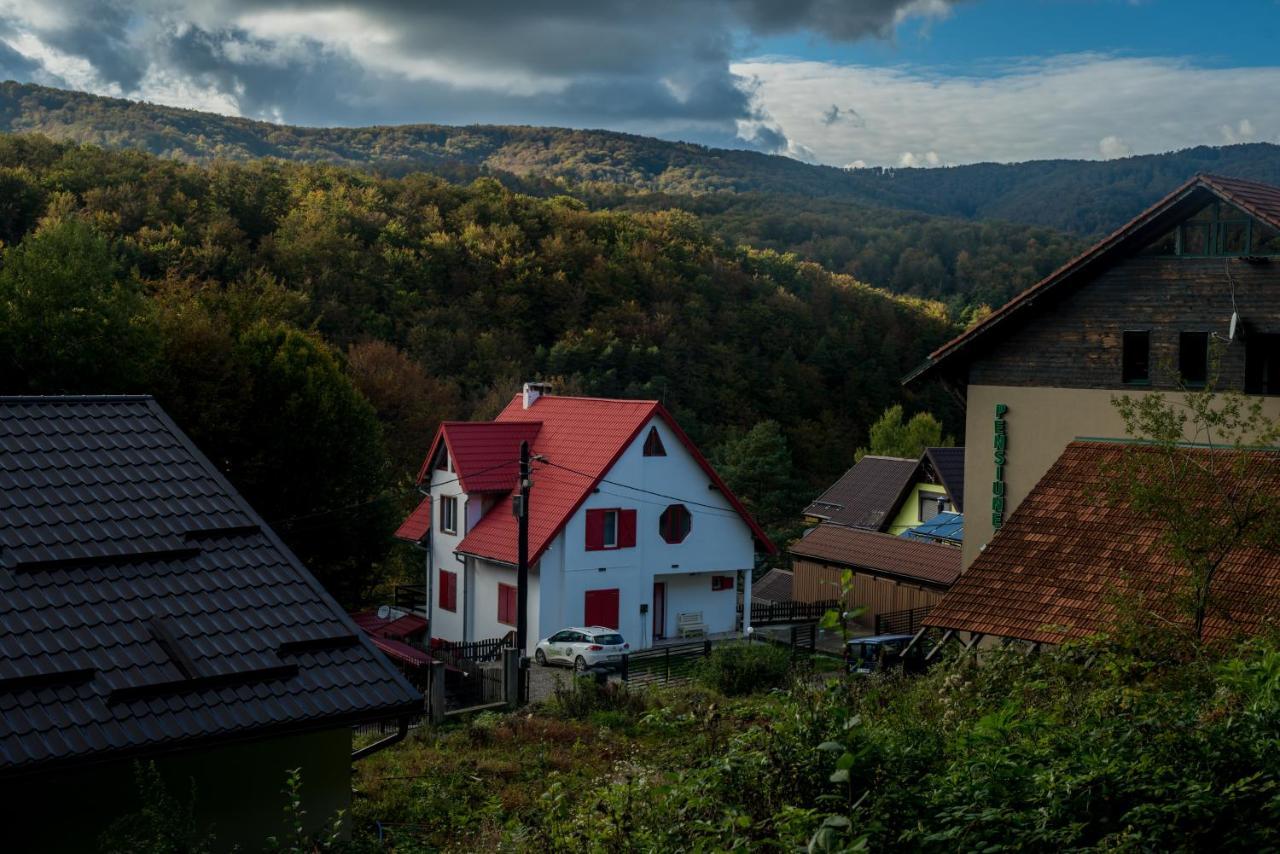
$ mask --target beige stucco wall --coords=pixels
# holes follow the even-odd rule
[[[993,444],[996,403],[1006,404],[1007,455],[1005,468],[1006,500],[1006,520],[1071,441],[1078,438],[1126,438],[1123,422],[1112,403],[1112,396],[1126,393],[1136,397],[1152,392],[1136,390],[1075,389],[970,385],[967,395],[965,449],[965,533],[963,547],[963,565],[966,569],[993,535],[991,507],[995,469]],[[1280,398],[1266,398],[1264,410],[1269,416],[1280,417]],[[1166,392],[1167,397],[1177,400],[1179,392]]]

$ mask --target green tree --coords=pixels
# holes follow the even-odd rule
[[[1175,595],[1181,613],[1189,619],[1194,640],[1203,641],[1205,622],[1215,605],[1217,575],[1226,558],[1239,548],[1250,546],[1271,551],[1280,550],[1280,507],[1275,500],[1273,472],[1280,450],[1280,423],[1263,413],[1263,400],[1232,390],[1219,393],[1210,387],[1183,392],[1181,403],[1170,402],[1163,393],[1113,397],[1113,404],[1125,423],[1126,433],[1141,442],[1127,447],[1108,479],[1111,500],[1127,503],[1138,515],[1161,522],[1159,538],[1174,562],[1186,570],[1186,584]]]
[[[151,308],[136,280],[122,270],[110,242],[88,225],[74,218],[46,223],[4,254],[4,266],[0,274],[0,347],[4,388],[9,391],[118,393],[144,391],[161,344]]]
[[[391,542],[389,535],[394,526],[394,503],[387,491],[387,464],[381,432],[374,410],[348,379],[331,349],[312,335],[280,323],[262,323],[249,329],[237,342],[236,357],[243,366],[251,388],[229,464],[229,476],[339,601],[353,606],[368,596]]]
[[[796,475],[787,439],[776,421],[766,420],[757,423],[745,433],[731,437],[714,452],[715,467],[730,488],[780,549],[800,535],[803,525],[800,513],[811,496],[802,481]]]
[[[918,412],[904,423],[904,412],[901,404],[895,404],[884,411],[883,415],[871,426],[869,447],[857,449],[856,460],[868,454],[906,458],[918,458],[927,447],[954,446],[954,438],[943,437],[942,424],[929,412]]]

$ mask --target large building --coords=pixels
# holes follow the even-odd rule
[[[938,379],[966,402],[966,422],[964,567],[968,567],[1074,439],[1125,437],[1125,428],[1112,397],[1199,387],[1215,372],[1218,386],[1263,396],[1265,412],[1275,417],[1280,410],[1280,292],[1280,187],[1202,174],[1189,181],[1124,226],[933,353],[908,380]]]
[[[441,425],[422,467],[418,484],[427,495],[397,535],[423,545],[428,555],[426,599],[432,637],[453,641],[472,641],[506,636],[516,625],[517,523],[512,511],[520,444],[527,441],[535,457],[529,513],[529,649],[542,637],[570,626],[595,625],[618,628],[634,649],[683,634],[717,634],[739,629],[739,603],[749,602],[757,550],[772,554],[773,545],[688,437],[658,402],[554,396],[528,384],[492,422],[452,422]]]

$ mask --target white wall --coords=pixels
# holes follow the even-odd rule
[[[436,575],[431,584],[431,600],[429,604],[430,634],[434,637],[450,640],[464,640],[464,610],[466,606],[465,574],[463,562],[456,558],[455,550],[465,534],[463,515],[472,525],[468,496],[463,493],[454,473],[433,469],[431,471],[432,527],[431,542],[433,571]],[[457,610],[452,612],[439,608],[441,571],[454,572],[457,579]],[[459,516],[457,534],[447,534],[439,527],[441,498],[456,495]]]
[[[751,530],[720,492],[709,488],[710,478],[660,418],[645,425],[605,478],[615,483],[602,483],[570,520],[552,548],[561,548],[563,573],[559,594],[560,613],[544,608],[547,618],[538,628],[542,637],[568,626],[584,622],[585,592],[592,589],[619,589],[619,630],[635,649],[651,645],[652,597],[655,575],[668,582],[666,608],[669,637],[674,637],[674,616],[681,611],[702,611],[710,632],[730,631],[735,627],[737,595],[733,590],[711,592],[710,574],[733,575],[754,566],[754,544]],[[612,508],[637,510],[637,543],[635,548],[594,551],[585,549],[585,510]],[[692,516],[691,533],[681,544],[669,544],[659,535],[659,516],[672,503],[683,503]],[[645,457],[642,449],[650,427],[656,425],[667,455],[663,457]],[[683,501],[669,499],[648,493],[660,493]],[[640,615],[640,605],[647,605],[648,613]],[[544,578],[551,572],[544,566]]]
[[[517,574],[514,567],[473,558],[474,570],[474,607],[471,636],[467,640],[485,640],[503,636],[516,629],[514,622],[510,624],[498,622],[498,587],[500,583],[515,587],[517,583]],[[536,567],[531,567],[529,578],[528,604],[529,612],[529,635],[526,652],[531,655],[538,640],[537,629],[539,625],[540,575]]]

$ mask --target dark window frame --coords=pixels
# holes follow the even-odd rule
[[[458,524],[457,495],[440,497],[440,526],[442,533],[456,535],[458,531]]]
[[[1209,365],[1209,350],[1211,334],[1208,330],[1180,330],[1178,341],[1178,363],[1179,379],[1186,388],[1202,388],[1207,384]],[[1197,363],[1192,366],[1194,370],[1192,376],[1188,374],[1188,354],[1196,356]],[[1188,344],[1193,337],[1202,343],[1191,341],[1190,345],[1193,349],[1189,351]]]
[[[1128,329],[1122,331],[1121,374],[1121,381],[1123,385],[1142,386],[1151,385],[1151,329]],[[1131,337],[1135,338],[1142,335],[1145,341],[1145,352],[1141,361],[1131,360],[1130,356],[1131,350],[1130,345]]]

